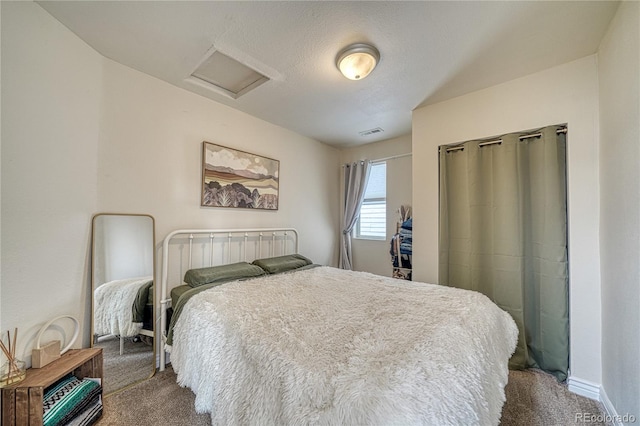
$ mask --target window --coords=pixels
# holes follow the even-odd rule
[[[386,239],[386,162],[372,164],[365,192],[363,203],[360,212],[359,218],[356,224],[356,238],[369,239]]]

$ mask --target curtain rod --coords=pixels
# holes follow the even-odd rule
[[[371,163],[378,163],[390,160],[401,158],[405,157],[412,156],[412,153],[406,153],[404,154],[400,154],[398,155],[381,158],[382,159],[371,160]]]
[[[488,141],[478,144],[478,147],[481,147],[489,145],[498,144],[502,143],[503,139],[495,139],[497,140]],[[520,136],[519,139],[521,141],[527,139],[536,137],[540,137],[543,133],[536,133]],[[450,152],[464,149],[463,145],[446,148],[446,152]],[[567,133],[567,127],[557,129],[556,134]]]
[[[375,160],[371,160],[370,163],[374,164],[386,161],[405,157],[410,156],[412,156],[412,153],[404,153],[406,154],[401,154],[393,156],[391,156]],[[357,160],[353,162],[356,162],[358,161],[362,163],[365,161],[363,160]],[[342,167],[345,167],[346,164],[343,164]]]
[[[344,167],[349,166],[353,163],[357,163],[364,164],[364,161],[366,160],[355,160],[350,162],[344,163],[341,166],[343,169]]]

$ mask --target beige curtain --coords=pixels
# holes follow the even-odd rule
[[[346,164],[343,167],[344,176],[343,213],[342,236],[340,250],[340,268],[349,270],[352,270],[352,249],[351,238],[353,229],[359,216],[369,175],[371,168],[371,163],[368,159]]]
[[[519,343],[510,363],[511,368],[537,367],[552,373],[561,381],[567,377],[569,352],[568,284],[566,190],[566,135],[558,132],[560,126],[550,126],[531,133],[540,133],[538,137],[524,137],[525,133],[504,135],[501,143],[481,145],[484,141],[471,141],[463,144],[464,149],[453,150],[440,147],[440,246],[439,282],[443,284],[481,292],[512,315],[519,328]]]

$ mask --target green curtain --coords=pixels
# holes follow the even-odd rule
[[[463,144],[464,149],[451,150],[444,146],[440,147],[440,189],[439,280],[441,284],[477,291],[486,295],[513,317],[519,329],[518,346],[509,363],[511,369],[540,368],[554,375],[562,382],[567,378],[569,354],[568,274],[566,178],[566,134],[557,132],[560,126],[551,126],[534,132],[510,134],[501,137],[502,142],[480,146],[484,141],[471,141]],[[541,133],[538,137],[519,138],[532,133]]]

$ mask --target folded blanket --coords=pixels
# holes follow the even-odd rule
[[[103,412],[103,405],[101,401],[100,397],[98,397],[87,408],[70,422],[66,426],[89,426],[95,423],[101,416]]]
[[[412,232],[413,231],[402,228],[399,231],[399,235],[402,241],[407,242],[411,242],[412,240]]]
[[[45,394],[43,398],[43,426],[50,426],[65,425],[98,399],[101,394],[101,387],[97,382],[89,380],[81,380],[71,374],[50,387]]]
[[[402,254],[406,254],[411,255],[412,253],[412,243],[408,243],[402,242],[400,245],[400,253]]]

